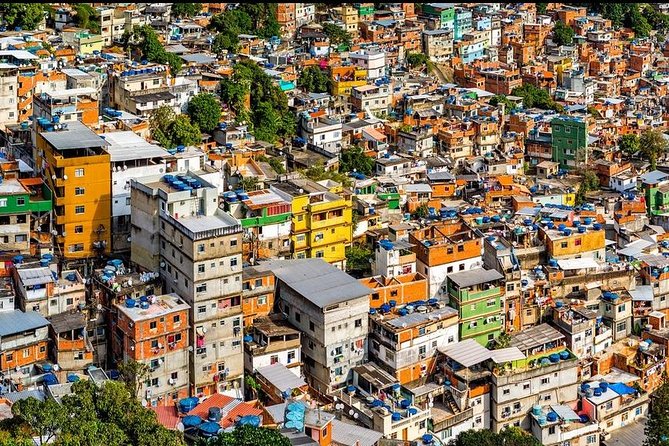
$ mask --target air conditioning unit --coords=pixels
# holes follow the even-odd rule
[[[176,383],[176,380],[172,378],[169,378],[168,380],[168,384],[173,385],[177,384]]]
[[[147,399],[151,398],[152,394],[152,389],[148,388],[150,389],[146,389],[146,397]]]

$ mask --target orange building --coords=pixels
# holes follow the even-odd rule
[[[66,85],[66,75],[59,71],[46,71],[26,72],[20,71],[18,78],[18,99],[19,122],[27,120],[33,113],[33,97],[40,94],[41,92],[49,90],[54,91],[64,90]]]
[[[48,354],[49,322],[37,312],[23,312],[18,310],[0,312],[0,370],[4,374],[4,378],[10,379],[19,385],[19,390],[22,390],[24,380],[26,380],[32,375],[33,369],[37,363],[47,360]]]
[[[376,308],[384,304],[390,304],[393,302],[397,305],[402,305],[419,300],[427,300],[428,284],[426,277],[419,273],[409,273],[391,277],[387,277],[382,275],[359,279],[360,283],[368,287],[372,290],[370,294],[370,307]]]
[[[120,363],[131,359],[147,365],[150,371],[138,397],[147,401],[151,405],[174,405],[179,399],[189,396],[189,314],[190,306],[176,294],[174,293],[158,296],[143,296],[138,300],[128,298],[122,304],[116,304],[112,324],[112,350],[114,362]]]
[[[275,277],[271,271],[260,271],[252,267],[244,267],[242,274],[242,309],[244,317],[244,327],[251,326],[256,318],[269,315],[273,311],[274,303]]]
[[[288,37],[293,36],[296,30],[296,3],[277,3],[277,20],[280,27],[282,36]]]

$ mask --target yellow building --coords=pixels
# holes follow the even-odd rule
[[[318,183],[307,179],[295,179],[273,184],[270,188],[292,204],[291,249],[293,258],[320,258],[344,270],[346,263],[345,249],[352,241],[352,209],[351,192],[345,189],[338,183],[327,180]]]
[[[567,222],[562,230],[557,223],[554,227],[550,229],[542,227],[539,230],[539,238],[545,244],[547,253],[549,257],[557,260],[566,259],[571,259],[590,258],[597,261],[603,262],[605,259],[605,250],[606,244],[605,235],[605,231],[601,229],[593,229],[592,225],[587,226],[583,225],[581,229],[571,226]]]
[[[38,173],[42,174],[48,185],[54,193],[53,208],[56,236],[56,253],[72,260],[85,258],[106,253],[110,247],[111,209],[111,174],[110,155],[103,149],[107,144],[105,140],[78,121],[67,123],[67,128],[57,130],[46,121],[36,121],[36,152],[35,157]]]
[[[71,45],[80,55],[92,54],[96,51],[101,52],[104,45],[104,39],[102,35],[96,34],[91,34],[88,29],[74,28],[67,28],[62,31],[63,44]]]
[[[330,72],[332,83],[331,93],[336,96],[341,95],[350,95],[352,88],[367,85],[367,70],[358,68],[354,66],[335,66],[337,67],[332,67]]]

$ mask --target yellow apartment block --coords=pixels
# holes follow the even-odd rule
[[[37,167],[54,194],[54,201],[53,205],[56,236],[55,247],[56,253],[70,260],[81,259],[107,253],[110,247],[111,213],[111,176],[110,155],[105,151],[106,141],[80,122],[76,121],[67,123],[67,128],[55,129],[53,124],[41,122],[36,123],[36,149],[35,158]]]

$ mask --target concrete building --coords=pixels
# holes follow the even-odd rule
[[[29,378],[32,374],[37,363],[47,360],[48,356],[49,330],[49,322],[38,313],[30,311],[24,312],[17,310],[0,312],[0,367],[5,379],[10,379],[16,382],[20,380]]]
[[[367,356],[367,345],[369,298],[369,290],[347,274],[319,259],[304,259],[306,260],[274,261],[262,263],[255,268],[271,270],[277,278],[277,297],[281,311],[292,325],[302,332],[302,358],[305,376],[312,387],[324,393],[345,386],[352,368],[363,363]]]
[[[181,108],[177,105],[175,95],[170,92],[170,85],[167,68],[161,65],[146,65],[141,69],[116,72],[109,78],[110,105],[115,108],[129,112],[142,117],[148,117],[152,111],[163,105],[167,105],[173,108],[175,112],[180,112]]]
[[[176,294],[144,296],[138,300],[130,298],[114,306],[112,325],[114,329],[112,337],[112,351],[117,363],[125,362],[131,359],[149,366],[150,371],[141,387],[138,397],[150,405],[173,406],[182,398],[189,396],[189,317],[190,306]]]
[[[99,118],[99,90],[92,87],[82,87],[80,88],[67,89],[60,91],[47,91],[33,97],[33,114],[35,125],[38,126],[37,118],[43,118],[50,122],[59,123],[71,123],[77,121],[87,125],[97,125]]]
[[[190,355],[190,371],[191,393],[197,395],[209,395],[217,392],[239,397],[242,391],[243,371],[242,331],[243,319],[241,300],[242,288],[242,227],[239,221],[220,209],[217,188],[190,173],[192,186],[187,186],[172,176],[155,176],[131,181],[132,197],[133,261],[149,271],[159,271],[166,282],[166,292],[175,292],[184,298],[190,306],[190,344],[194,347]]]
[[[412,250],[416,255],[417,271],[428,277],[430,298],[447,298],[449,294],[446,285],[446,278],[452,273],[471,270],[482,265],[482,255],[483,249],[482,236],[462,222],[443,221],[410,233],[408,242],[413,245]]]
[[[59,369],[57,373],[63,381],[67,379],[68,373],[83,373],[87,368],[93,364],[94,356],[94,350],[93,346],[88,338],[86,329],[87,321],[87,315],[82,312],[69,312],[55,315],[49,318],[50,326],[51,348],[53,358]]]
[[[52,208],[52,195],[50,190],[44,185],[43,180],[38,178],[16,179],[5,173],[4,177],[0,184],[0,249],[7,252],[12,252],[20,254],[30,254],[31,231],[48,232],[48,217]]]
[[[378,365],[396,378],[401,385],[416,384],[421,384],[426,381],[428,376],[433,376],[437,368],[437,349],[445,347],[450,344],[458,342],[458,324],[457,311],[450,307],[446,307],[419,306],[416,310],[410,306],[410,314],[407,309],[400,309],[390,313],[376,313],[370,316],[370,327],[369,350],[370,358]]]
[[[491,393],[491,429],[496,432],[513,425],[529,430],[531,426],[530,410],[539,400],[539,404],[558,404],[576,400],[579,379],[578,360],[564,345],[564,336],[546,323],[523,330],[519,333],[513,334],[510,345],[520,351],[520,355],[511,356],[493,371]]]
[[[19,67],[11,63],[0,63],[0,128],[4,129],[7,125],[19,123],[18,90],[18,83]]]
[[[361,69],[366,70],[367,74],[367,80],[372,81],[386,76],[386,66],[387,64],[385,51],[374,51],[360,50],[349,53],[350,60],[353,65]]]
[[[340,119],[326,117],[312,118],[307,114],[300,119],[299,130],[301,137],[305,139],[307,143],[317,147],[331,154],[336,155],[342,150],[342,132],[343,126]]]
[[[171,155],[159,146],[149,143],[143,138],[130,131],[110,132],[103,135],[107,143],[106,150],[110,155],[111,167],[111,217],[112,223],[111,230],[112,252],[130,251],[131,190],[130,185],[130,179],[162,174],[166,172],[166,158]]]
[[[453,33],[447,30],[441,29],[436,30],[424,30],[422,34],[423,48],[426,54],[431,61],[439,63],[448,61],[453,56]]]
[[[302,376],[301,333],[281,318],[275,317],[263,317],[256,319],[248,334],[253,340],[244,343],[245,357],[245,373],[253,374],[257,369],[278,363],[282,364],[298,377]]]

